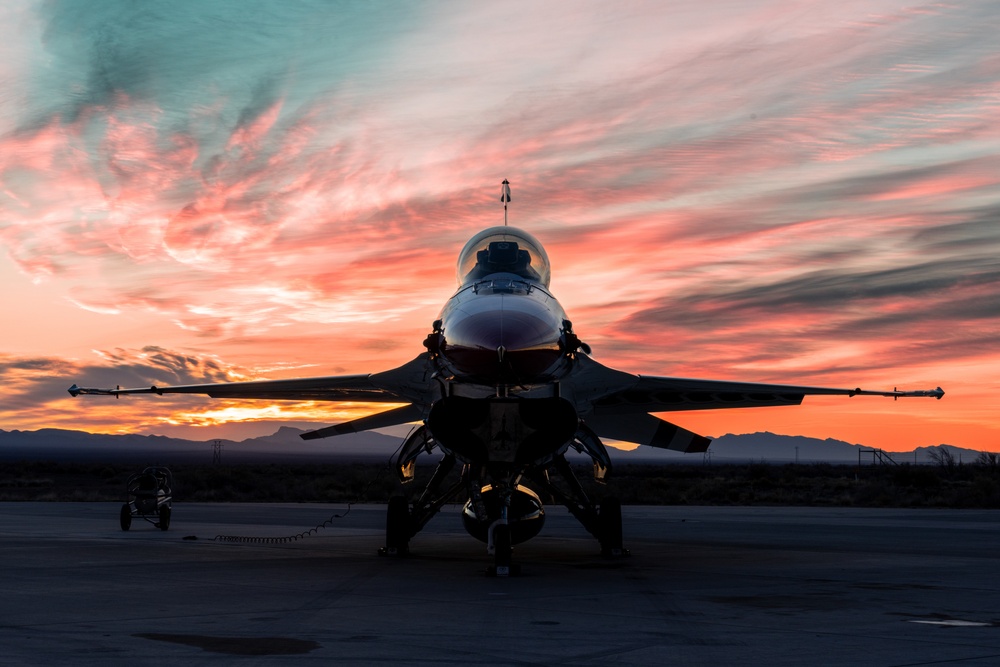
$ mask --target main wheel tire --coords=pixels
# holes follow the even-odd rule
[[[163,531],[167,531],[170,525],[171,513],[171,508],[166,505],[161,505],[159,509],[159,516],[158,527]]]
[[[126,503],[122,505],[120,512],[120,526],[122,531],[128,531],[132,522],[132,512],[129,504]]]
[[[408,551],[408,544],[410,536],[410,527],[409,506],[405,496],[392,496],[389,501],[386,518],[386,540],[385,553],[392,555],[405,555]]]
[[[599,537],[603,555],[610,556],[619,556],[625,553],[623,546],[621,503],[618,498],[604,498],[600,506],[598,515]]]

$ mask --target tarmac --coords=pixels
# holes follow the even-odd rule
[[[309,661],[334,664],[465,665],[984,665],[1000,665],[1000,511],[739,507],[624,507],[627,558],[602,559],[596,542],[562,508],[550,508],[542,535],[514,550],[521,577],[489,578],[485,547],[463,533],[456,508],[447,508],[412,541],[408,558],[377,557],[383,538],[384,506],[362,505],[310,537],[279,545],[214,541],[215,535],[282,536],[299,532],[345,510],[343,505],[174,504],[170,531],[136,520],[128,533],[118,529],[118,503],[0,503],[0,664],[50,665],[167,664],[280,664]]]

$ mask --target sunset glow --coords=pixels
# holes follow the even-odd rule
[[[49,427],[209,438],[248,433],[231,425],[259,421],[261,435],[288,423],[330,424],[368,413],[365,405],[223,401],[200,397],[70,398],[69,385],[116,387],[378,372],[412,360],[454,286],[455,260],[468,237],[503,220],[499,182],[511,181],[510,220],[542,241],[552,262],[552,288],[599,362],[634,373],[874,389],[946,389],[942,401],[811,397],[800,407],[675,413],[663,417],[705,436],[761,431],[845,440],[895,451],[943,443],[1000,452],[995,393],[1000,389],[1000,20],[995,3],[804,2],[693,3],[400,3],[394,7],[315,2],[18,2],[1,9],[0,108],[0,376],[5,384],[0,429],[32,430]]]

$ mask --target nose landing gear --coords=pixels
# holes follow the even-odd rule
[[[497,523],[492,527],[492,542],[487,551],[493,550],[494,564],[487,568],[488,576],[504,577],[520,575],[520,566],[512,561],[512,543],[509,525]]]

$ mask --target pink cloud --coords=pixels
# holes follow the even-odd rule
[[[880,10],[868,3],[788,7],[766,3],[711,17],[695,6],[606,10],[584,5],[573,12],[523,8],[510,23],[494,24],[509,8],[470,7],[427,23],[441,29],[400,34],[365,77],[303,59],[285,81],[236,105],[234,89],[195,87],[197,97],[110,93],[76,102],[77,115],[53,115],[0,138],[0,241],[24,271],[61,285],[73,303],[108,316],[108,345],[136,322],[157,321],[164,347],[235,352],[244,368],[281,362],[365,372],[391,367],[410,358],[453,286],[453,263],[463,242],[481,227],[500,223],[499,180],[510,177],[515,189],[509,217],[544,241],[554,262],[554,287],[580,332],[603,360],[637,371],[796,382],[932,382],[950,391],[932,412],[972,423],[967,402],[952,406],[951,394],[974,386],[948,365],[973,363],[995,371],[996,279],[996,133],[1000,58],[976,53],[985,44],[976,19],[983,6]],[[868,429],[883,409],[851,402]],[[718,416],[720,423],[749,424],[751,417]],[[976,439],[991,430],[980,417]]]
[[[297,369],[269,369],[263,374],[257,370],[229,365],[213,355],[187,354],[149,346],[141,350],[113,350],[99,353],[95,364],[52,358],[23,358],[0,356],[0,375],[14,396],[0,408],[0,422],[24,430],[47,428],[87,429],[93,432],[120,433],[162,432],[179,425],[222,427],[226,424],[253,421],[280,423],[289,421],[327,423],[346,420],[382,409],[358,404],[214,400],[206,397],[128,397],[118,400],[95,397],[81,400],[69,397],[65,390],[74,382],[102,387],[245,380],[288,375]],[[219,436],[207,429],[203,439]]]

